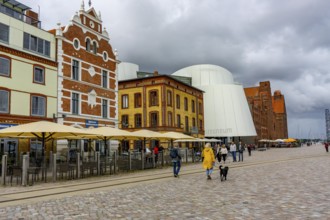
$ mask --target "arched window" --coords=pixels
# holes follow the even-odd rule
[[[97,44],[94,40],[93,45],[93,53],[96,54],[97,54]]]
[[[87,38],[86,41],[86,51],[88,51],[89,52],[91,48],[91,44],[90,39]]]

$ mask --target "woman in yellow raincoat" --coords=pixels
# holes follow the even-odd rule
[[[207,170],[206,171],[207,179],[211,179],[211,175],[213,171],[213,167],[215,163],[215,158],[213,150],[211,147],[210,143],[206,143],[205,147],[203,151],[204,158],[203,163],[203,168]]]

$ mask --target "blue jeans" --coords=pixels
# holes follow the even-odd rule
[[[239,159],[238,157],[239,161],[243,161],[243,152],[238,152],[238,155]]]
[[[213,168],[209,169],[206,169],[206,174],[207,176],[212,174],[213,170]]]
[[[232,157],[233,157],[233,161],[237,162],[236,161],[236,151],[231,151]]]
[[[173,173],[174,175],[178,175],[181,167],[181,161],[179,160],[175,162],[173,162]]]

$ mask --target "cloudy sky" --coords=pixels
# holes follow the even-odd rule
[[[273,92],[279,89],[285,96],[288,116],[289,136],[303,138],[325,137],[325,109],[330,107],[330,15],[329,11],[330,1],[324,0],[287,0],[283,1],[273,0],[92,0],[92,5],[97,11],[101,11],[103,23],[110,35],[110,42],[114,48],[118,50],[120,61],[136,63],[140,66],[140,70],[152,72],[156,69],[162,74],[168,74],[185,67],[196,64],[213,64],[221,66],[232,72],[236,81],[247,87],[256,85],[261,81],[270,81]],[[36,11],[40,8],[42,24],[44,29],[53,29],[59,21],[65,25],[80,8],[81,0],[19,0]],[[85,0],[86,10],[88,7],[88,0]]]

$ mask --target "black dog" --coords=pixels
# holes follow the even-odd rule
[[[226,180],[227,180],[227,176],[229,168],[228,166],[223,167],[221,164],[219,167],[220,173],[220,177],[221,181]]]

